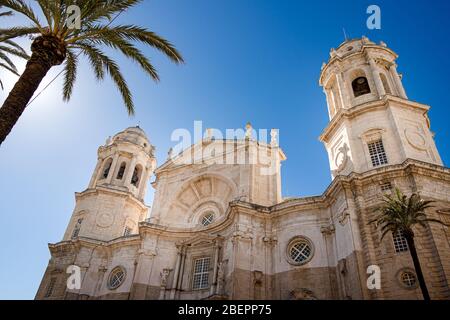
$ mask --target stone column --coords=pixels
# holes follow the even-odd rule
[[[140,188],[139,195],[138,193],[138,198],[141,199],[143,198],[147,190],[148,184],[148,180],[152,170],[151,169],[151,168],[146,167],[144,172],[142,174],[141,180],[139,184]]]
[[[94,289],[93,296],[96,297],[101,292],[102,286],[105,276],[107,270],[108,270],[106,266],[102,265],[98,267],[98,278],[97,283]]]
[[[379,97],[386,95],[386,91],[385,90],[378,71],[377,72],[377,67],[375,62],[373,58],[368,58],[370,67],[372,72],[372,74],[375,84],[377,92]]]
[[[346,87],[341,73],[337,71],[336,76],[337,82],[341,105],[341,108],[348,108],[351,106],[348,97],[346,90]],[[338,112],[337,107],[336,105],[336,112]]]
[[[119,156],[119,153],[116,153],[113,158],[113,159],[106,181],[107,184],[110,184],[113,178],[115,172],[115,168],[116,168]]]
[[[97,181],[100,173],[99,172],[103,163],[104,158],[99,157],[97,163],[97,164],[95,168],[92,176],[88,187],[89,189],[94,188]]]
[[[330,121],[333,117],[336,112],[336,107],[332,98],[330,95],[329,89],[325,89],[324,87],[323,91],[326,96],[326,100],[328,105],[328,109]]]
[[[325,245],[325,249],[329,273],[328,277],[329,279],[329,296],[326,297],[326,299],[336,299],[340,297],[335,287],[334,282],[331,275],[331,268],[334,264],[334,260],[338,259],[334,256],[334,252],[332,247],[332,243],[335,232],[335,227],[333,223],[330,218],[330,223],[322,226],[320,230],[323,236]]]
[[[133,300],[145,300],[147,292],[147,288],[150,284],[150,278],[152,270],[152,265],[154,257],[157,255],[156,249],[152,248],[153,249],[139,249],[138,253],[137,262],[134,279],[132,286],[131,296]]]
[[[80,289],[78,289],[78,295],[80,296],[86,292],[85,285],[84,287],[85,279],[89,271],[90,265],[89,263],[85,263],[80,266],[81,275],[80,273],[80,277],[81,277]]]
[[[131,181],[132,177],[136,164],[137,160],[136,156],[133,156],[127,171],[127,173],[125,177],[124,184],[126,186],[131,184]]]
[[[392,64],[389,69],[389,71],[395,83],[399,96],[404,99],[408,99],[401,80],[397,71],[396,65],[394,64]]]
[[[171,292],[170,294],[170,298],[172,301],[175,297],[176,290],[178,282],[178,277],[180,269],[181,262],[182,256],[182,247],[177,247],[177,258],[176,262],[174,275],[173,279]]]
[[[186,256],[186,254],[187,248],[185,247],[184,246],[181,252],[181,261],[179,275],[178,274],[177,290],[181,291],[182,287],[182,283],[183,279],[184,271]]]
[[[265,299],[276,299],[277,297],[273,289],[274,285],[273,281],[273,277],[275,274],[275,265],[273,261],[274,253],[275,248],[278,242],[278,238],[275,236],[266,236],[262,238],[265,245],[265,257],[266,261],[265,274]],[[269,233],[268,230],[271,230],[272,227],[272,223],[268,223],[266,227],[266,232]]]
[[[214,262],[213,276],[211,288],[210,293],[212,295],[217,294],[217,279],[219,263],[220,246],[217,240],[215,242]]]

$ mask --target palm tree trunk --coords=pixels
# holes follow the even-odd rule
[[[415,269],[417,277],[422,293],[424,300],[430,300],[429,292],[428,291],[424,278],[417,252],[413,236],[406,234],[405,233],[405,237],[407,241]]]
[[[11,91],[0,109],[0,145],[2,144],[24,111],[37,88],[51,67],[48,63],[42,63],[35,57],[32,56],[30,60],[27,64],[25,70]]]
[[[65,60],[66,54],[66,47],[64,42],[51,35],[41,35],[34,40],[31,46],[32,55],[26,66],[26,69],[17,82],[0,109],[0,145],[2,144],[24,111],[37,88],[47,73],[53,66],[61,64]]]

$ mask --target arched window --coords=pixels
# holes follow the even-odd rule
[[[357,77],[352,83],[352,87],[354,94],[355,97],[358,97],[363,95],[368,94],[371,92],[370,87],[368,81],[366,77]]]
[[[392,94],[388,81],[385,75],[386,74],[380,73],[380,77],[385,91],[387,95],[388,94]]]
[[[119,266],[115,268],[114,268],[111,272],[108,279],[108,287],[111,291],[112,290],[116,289],[122,285],[124,281],[126,276],[126,272],[124,268],[123,268]]]
[[[108,177],[112,164],[112,160],[111,158],[107,160],[104,166],[103,174],[102,175],[102,179],[106,179]]]
[[[207,226],[211,224],[214,220],[214,213],[210,212],[208,212],[202,216],[201,221],[202,226],[206,227]]]
[[[142,172],[142,167],[139,165],[137,165],[134,170],[133,173],[131,181],[131,184],[135,186],[136,187],[138,187],[140,181],[140,177]]]
[[[123,162],[120,167],[116,178],[119,180],[122,180],[125,172],[126,167],[126,163],[124,162]]]
[[[406,289],[414,289],[417,287],[418,283],[417,277],[414,271],[406,268],[401,270],[397,273],[397,278],[402,286]]]
[[[304,237],[299,236],[291,240],[287,247],[287,255],[289,263],[296,265],[303,265],[309,262],[312,258],[314,254],[314,247],[311,241],[310,241]]]

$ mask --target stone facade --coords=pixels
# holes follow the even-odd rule
[[[395,64],[397,55],[383,43],[376,44],[364,38],[345,42],[337,49],[332,49],[329,62],[323,65],[320,80],[327,98],[330,122],[320,137],[329,155],[332,182],[321,196],[283,199],[281,191],[281,162],[286,159],[273,134],[270,144],[255,140],[250,134],[239,140],[217,140],[207,137],[157,168],[152,146],[141,128],[129,128],[110,139],[98,150],[98,163],[87,190],[76,194],[76,205],[62,242],[49,245],[51,257],[35,299],[366,299],[422,299],[416,282],[404,278],[405,274],[415,277],[409,250],[401,247],[401,237],[388,236],[382,242],[380,232],[368,224],[383,194],[397,187],[407,194],[418,191],[424,199],[436,200],[436,207],[427,213],[450,224],[450,169],[444,167],[435,146],[427,114],[429,106],[408,100]],[[433,299],[450,299],[450,229],[439,225],[416,230],[416,242],[426,281]],[[367,286],[367,267],[376,264],[381,268],[381,290],[369,290]],[[71,290],[66,287],[67,269],[71,264],[81,268],[81,288]],[[147,207],[143,201],[148,180],[155,174],[153,208]],[[191,157],[200,161],[184,161]]]

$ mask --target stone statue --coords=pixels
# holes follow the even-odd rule
[[[271,146],[277,146],[278,144],[277,140],[278,132],[276,129],[271,129],[270,136],[271,134],[271,143],[270,141]]]
[[[171,269],[169,269],[165,268],[160,274],[161,280],[161,287],[166,287],[167,285],[167,279],[171,271]]]
[[[333,58],[338,55],[337,54],[337,53],[335,49],[333,47],[330,51],[330,57]]]
[[[225,279],[225,269],[226,265],[228,262],[228,260],[224,260],[218,264],[217,284],[217,294],[223,294]]]
[[[168,160],[172,159],[173,157],[173,148],[170,148],[168,152]]]
[[[211,140],[213,137],[213,132],[212,128],[207,128],[206,131],[206,139],[204,140]]]
[[[252,126],[250,122],[247,123],[245,128],[246,128],[245,138],[247,139],[251,139],[252,135]]]

